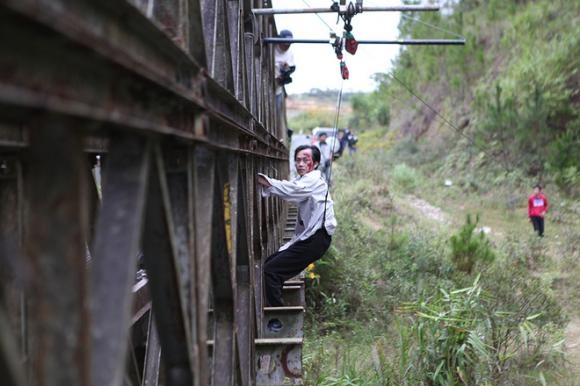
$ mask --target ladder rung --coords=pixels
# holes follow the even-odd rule
[[[290,286],[297,286],[295,285],[302,286],[304,283],[304,281],[300,280],[289,280],[284,283],[284,284]]]
[[[303,338],[263,338],[259,339],[255,339],[255,344],[258,345],[282,345],[299,344],[303,344]]]
[[[304,310],[305,310],[303,306],[283,306],[281,307],[264,307],[264,312],[304,312]]]
[[[283,285],[283,290],[299,290],[303,287],[302,286],[298,285],[288,285],[290,286],[285,285],[284,287]]]

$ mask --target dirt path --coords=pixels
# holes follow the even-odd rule
[[[408,196],[408,201],[412,207],[420,212],[425,217],[435,221],[442,224],[448,224],[449,220],[447,214],[445,214],[441,208],[432,205],[428,202],[424,200],[414,196]]]
[[[580,378],[580,317],[573,317],[570,321],[565,330],[565,346],[567,354],[567,359],[570,363],[571,370]],[[580,379],[578,379],[576,385],[580,385]]]

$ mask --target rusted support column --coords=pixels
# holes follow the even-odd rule
[[[132,309],[132,287],[134,283],[143,224],[146,193],[148,179],[151,147],[144,138],[121,136],[112,138],[110,151],[107,156],[103,180],[103,201],[99,216],[93,249],[94,255],[92,266],[92,333],[93,345],[92,362],[92,385],[118,386],[122,383]]]
[[[177,266],[179,274],[182,303],[182,308],[186,314],[188,335],[190,342],[193,373],[195,385],[199,383],[199,345],[197,333],[197,311],[196,286],[197,282],[196,275],[196,262],[194,256],[194,223],[193,208],[194,204],[193,181],[193,161],[191,149],[184,147],[167,147],[165,153],[167,178],[174,229],[174,238],[177,257]]]
[[[25,293],[25,274],[28,268],[23,262],[21,252],[24,198],[22,188],[22,169],[20,160],[12,156],[1,156],[0,161],[0,312],[2,320],[0,343],[0,379],[12,380],[16,384],[23,382],[24,378],[23,374],[24,366],[28,366],[27,319],[27,305]]]
[[[236,268],[232,265],[231,251],[232,247],[231,220],[231,209],[230,188],[228,174],[228,156],[222,152],[218,154],[214,193],[214,203],[212,221],[212,259],[211,263],[212,281],[212,291],[214,303],[215,339],[213,358],[212,375],[213,385],[233,386],[235,378],[235,364],[234,349],[235,345],[234,320],[235,293],[233,288],[235,281],[232,270]]]
[[[26,305],[24,293],[24,277],[25,267],[22,263],[20,248],[22,237],[22,208],[23,204],[22,189],[22,177],[20,161],[12,157],[0,157],[0,379],[8,384],[23,386],[25,382],[24,369],[27,364]]]
[[[189,324],[183,308],[185,303],[179,272],[179,257],[176,245],[175,232],[163,160],[160,148],[157,146],[151,166],[143,235],[143,250],[145,265],[148,274],[155,321],[162,349],[163,360],[166,376],[166,382],[168,386],[190,386],[193,381]]]
[[[10,325],[8,316],[2,308],[0,308],[0,377],[7,385],[16,386],[25,386],[25,378],[22,365],[20,361],[21,354],[14,335],[12,334],[13,330]]]
[[[254,35],[251,33],[244,33],[244,45],[245,65],[245,69],[246,73],[245,78],[246,106],[253,116],[257,116],[257,107],[255,94],[256,86],[255,82],[254,57]]]
[[[236,305],[236,312],[235,316],[237,335],[237,355],[240,366],[241,379],[239,383],[243,386],[250,386],[255,383],[254,364],[254,340],[256,327],[254,314],[253,283],[253,273],[252,260],[250,257],[250,237],[247,225],[250,214],[246,204],[251,202],[248,192],[248,188],[246,172],[246,168],[240,165],[238,182],[237,200],[238,204],[237,208],[236,267],[237,290]]]
[[[210,277],[212,252],[211,248],[212,242],[212,217],[214,202],[215,157],[213,153],[203,146],[194,147],[193,161],[194,215],[194,237],[195,243],[197,307],[197,333],[199,345],[199,386],[209,385],[210,381],[207,340],[209,300]]]
[[[31,131],[30,150],[27,162],[28,170],[26,177],[26,196],[28,200],[26,250],[27,261],[31,276],[28,281],[30,294],[30,327],[33,338],[30,343],[33,384],[52,386],[89,385],[90,351],[89,320],[87,292],[88,288],[85,258],[86,254],[86,176],[87,168],[78,131],[66,128],[73,122],[57,122],[35,126]]]
[[[206,39],[204,39],[204,31],[201,7],[201,2],[198,0],[184,0],[187,1],[187,6],[189,25],[189,51],[201,66],[205,67],[207,66],[206,45]]]
[[[202,9],[204,29],[204,34],[206,41],[206,50],[209,70],[212,77],[221,85],[233,93],[234,92],[231,54],[228,27],[224,28],[224,20],[227,27],[227,13],[225,7],[225,0],[202,0]]]
[[[234,92],[236,97],[240,102],[244,103],[244,86],[243,79],[245,70],[244,65],[244,48],[242,13],[242,2],[238,0],[226,0],[227,16],[229,32],[232,67],[234,87]]]

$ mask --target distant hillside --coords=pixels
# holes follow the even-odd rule
[[[432,28],[427,24],[438,26],[465,37],[467,41],[466,47],[404,47],[395,62],[392,75],[381,74],[378,90],[370,94],[352,96],[353,113],[350,125],[368,129],[370,138],[382,137],[383,143],[391,143],[394,135],[416,151],[418,164],[429,165],[434,170],[474,177],[489,187],[506,180],[525,182],[533,181],[554,182],[571,194],[580,192],[580,36],[580,2],[557,0],[512,0],[496,1],[462,0],[447,3],[447,13],[404,14],[400,24],[400,38],[453,37]],[[412,95],[410,90],[425,101],[428,106]]]
[[[290,95],[286,100],[286,110],[289,123],[289,127],[298,132],[302,131],[307,132],[313,128],[318,126],[325,127],[333,127],[336,117],[336,107],[338,90],[324,90],[314,89],[307,93]],[[344,93],[341,111],[341,118],[338,125],[345,128],[348,123],[353,110],[350,102],[353,97],[363,94]]]

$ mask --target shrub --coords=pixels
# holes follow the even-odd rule
[[[403,368],[408,377],[407,384],[460,385],[522,384],[518,372],[523,370],[528,378],[530,370],[540,371],[539,376],[543,377],[542,368],[560,364],[562,357],[558,347],[562,342],[552,343],[564,322],[559,308],[538,280],[516,273],[511,267],[498,266],[499,269],[488,271],[488,283],[481,283],[479,274],[471,286],[449,292],[442,289],[439,293],[427,299],[404,305],[401,310],[412,315],[410,324],[402,324],[401,332]]]
[[[474,223],[471,219],[471,215],[467,215],[466,224],[461,228],[459,232],[450,238],[451,252],[451,259],[458,270],[466,273],[471,274],[475,265],[479,262],[484,263],[491,263],[495,258],[495,254],[488,239],[482,230],[478,234],[474,231],[480,219],[477,215]]]
[[[412,192],[416,189],[419,184],[421,179],[419,174],[414,168],[410,167],[405,164],[399,164],[394,167],[391,173],[391,177],[393,182],[398,186],[405,192]]]

